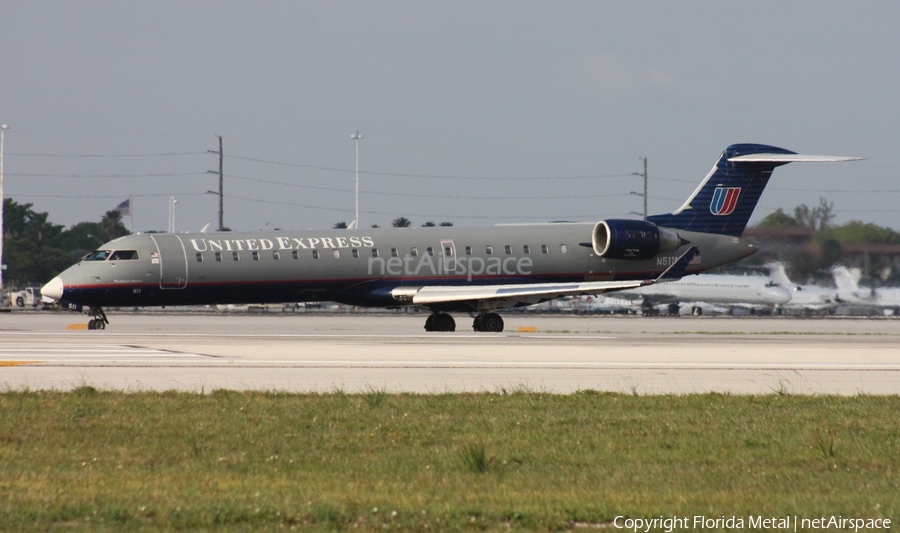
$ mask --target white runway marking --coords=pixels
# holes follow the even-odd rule
[[[409,339],[426,340],[463,340],[478,339],[483,340],[506,339],[575,340],[603,340],[616,339],[616,336],[587,334],[583,335],[540,335],[524,333],[501,333],[463,334],[454,332],[439,334],[366,334],[361,333],[331,334],[318,333],[306,334],[258,333],[248,333],[244,334],[219,332],[211,333],[164,333],[142,332],[139,336],[151,338],[199,338],[213,336],[218,339],[226,338],[277,339],[358,339],[405,340]],[[81,337],[84,333],[52,332],[43,335],[62,337]],[[131,338],[135,334],[125,333],[116,333],[105,331],[97,334],[107,337],[122,337]],[[2,332],[2,336],[22,336],[31,334],[19,332]]]
[[[21,360],[25,359],[29,360],[48,361],[63,359],[84,359],[159,358],[205,358],[200,355],[124,345],[92,345],[64,346],[57,344],[1,344],[0,349],[0,361]]]
[[[857,370],[900,371],[900,364],[824,364],[799,362],[790,364],[750,363],[731,363],[683,362],[676,363],[662,362],[558,361],[481,361],[474,360],[458,361],[348,360],[306,360],[302,359],[258,360],[254,359],[253,364],[263,364],[307,367],[386,368],[513,368],[586,369],[620,368],[649,369],[689,369],[735,370],[742,369],[765,370]]]

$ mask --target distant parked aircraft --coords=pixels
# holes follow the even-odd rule
[[[858,283],[859,279],[859,270],[853,271],[843,266],[832,267],[832,272],[837,286],[840,299],[845,302],[857,306],[875,308],[894,315],[900,313],[900,288],[894,287],[884,287],[876,288],[860,287]]]
[[[836,289],[810,285],[802,286],[791,281],[786,274],[784,265],[780,263],[772,263],[765,265],[769,270],[770,277],[777,283],[791,292],[791,299],[784,307],[793,308],[821,309],[834,307],[840,302]]]
[[[772,279],[760,276],[724,275],[702,274],[697,276],[657,285],[625,290],[617,292],[615,297],[641,302],[642,308],[646,313],[655,306],[661,304],[669,304],[669,312],[677,315],[679,304],[694,303],[691,310],[694,315],[702,314],[700,303],[718,304],[725,307],[748,306],[779,306],[791,301],[791,292],[775,283]]]

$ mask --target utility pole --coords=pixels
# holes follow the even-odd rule
[[[2,124],[0,127],[0,289],[3,289],[3,262],[2,258],[3,250],[3,204],[4,200],[3,195],[3,151],[4,133],[8,128],[8,124]]]
[[[363,137],[358,130],[356,133],[351,135],[351,139],[355,140],[356,148],[356,168],[355,191],[355,219],[352,228],[357,229],[359,228],[359,140],[363,138]]]
[[[643,196],[643,220],[647,220],[648,216],[648,169],[647,171],[648,161],[647,157],[642,157],[640,158],[643,162],[643,173],[632,173],[633,176],[643,176],[643,195],[632,191],[631,194]]]
[[[219,154],[219,168],[218,172],[219,180],[219,190],[218,194],[219,198],[218,221],[218,231],[224,231],[224,182],[223,161],[224,157],[223,146],[223,138],[221,135],[217,135],[219,143],[219,151],[208,150],[207,153]],[[207,171],[211,174],[215,174],[215,171]]]

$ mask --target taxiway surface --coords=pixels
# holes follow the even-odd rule
[[[430,393],[527,389],[563,393],[587,389],[643,394],[678,393],[900,394],[900,319],[825,319],[602,316],[598,317],[506,316],[507,332],[500,334],[474,333],[468,330],[470,319],[457,316],[457,333],[424,333],[424,314],[346,315],[280,313],[268,315],[160,312],[111,314],[112,323],[106,331],[85,331],[81,315],[53,312],[0,313],[0,386],[6,390],[37,389],[69,390],[81,386],[130,391],[153,390],[211,391],[217,389],[318,392],[379,390]],[[517,333],[519,326],[533,326],[537,332]]]

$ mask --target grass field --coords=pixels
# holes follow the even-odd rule
[[[9,392],[0,394],[0,531],[265,531],[272,530],[453,531],[564,530],[603,527],[614,530],[614,517],[648,518],[703,515],[710,518],[764,516],[900,518],[900,397],[855,396],[728,395],[640,396],[591,392],[557,395],[527,390],[486,394],[393,395],[374,389],[362,394],[290,394],[216,391],[210,394],[99,392],[86,386],[73,392]]]

